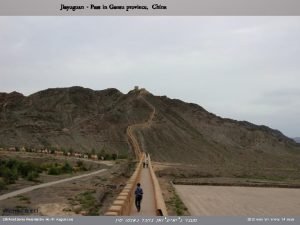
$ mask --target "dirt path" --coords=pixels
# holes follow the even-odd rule
[[[0,196],[0,201],[5,199],[19,195],[25,193],[32,191],[36,189],[42,188],[58,184],[65,182],[71,181],[77,179],[84,178],[82,177],[92,176],[103,172],[107,170],[108,169],[103,169],[89,173],[76,176],[64,179],[59,180],[32,186],[15,191],[5,194]]]
[[[89,162],[95,163],[97,164],[109,166],[112,166],[116,163],[113,161],[99,161],[90,159],[80,158],[75,158],[78,160]]]
[[[192,216],[270,216],[274,215],[289,216],[295,216],[300,215],[300,189],[280,188],[243,187],[208,186],[179,185],[175,185],[175,188],[181,199],[187,207]]]
[[[131,211],[130,215],[141,215],[154,216],[156,215],[155,202],[155,197],[154,190],[151,177],[150,174],[149,168],[143,168],[141,172],[139,184],[140,182],[144,192],[144,194],[141,207],[141,211],[137,213],[134,200],[131,207]],[[152,110],[152,111],[148,119],[145,123],[136,124],[128,126],[127,131],[127,135],[130,143],[135,153],[137,159],[139,160],[142,155],[142,150],[139,145],[137,140],[133,133],[134,129],[142,129],[150,127],[156,112],[156,110],[154,106],[149,103],[146,99],[141,96],[139,96]],[[136,196],[132,196],[133,199]]]

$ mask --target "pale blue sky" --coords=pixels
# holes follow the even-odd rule
[[[64,87],[77,85],[99,90],[114,86],[126,94],[135,84],[144,87],[156,95],[166,95],[171,98],[178,98],[188,102],[193,102],[220,116],[240,120],[246,120],[256,124],[263,124],[279,130],[291,137],[300,136],[300,17],[0,17],[0,92],[10,92],[15,90],[26,95],[51,87]]]

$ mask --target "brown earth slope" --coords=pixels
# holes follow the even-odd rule
[[[34,148],[63,148],[67,150],[71,148],[77,151],[89,151],[94,148],[98,152],[103,149],[107,152],[115,152],[121,154],[127,153],[128,149],[127,140],[125,135],[126,129],[129,124],[142,122],[147,118],[150,111],[146,106],[144,102],[136,98],[136,94],[125,95],[115,89],[108,89],[101,91],[94,91],[89,89],[77,87],[66,88],[48,89],[26,97],[16,92],[8,94],[4,93],[0,93],[0,147],[24,146]]]
[[[142,123],[147,120],[154,107],[155,113],[151,126],[147,129],[135,129],[134,132],[143,150],[151,153],[152,159],[156,161],[173,163],[172,170],[165,169],[161,174],[176,174],[176,176],[185,176],[184,165],[188,164],[195,165],[187,169],[190,176],[200,177],[219,176],[252,177],[257,178],[276,175],[276,179],[287,178],[300,178],[300,146],[276,130],[271,129],[265,126],[259,126],[243,121],[224,119],[208,112],[200,106],[161,96],[157,96],[143,92],[144,102],[140,97],[142,91],[131,91],[127,94],[123,94],[115,89],[108,89],[99,91],[78,87],[48,89],[26,97],[16,92],[8,94],[0,93],[0,147],[27,146],[38,148],[44,147],[71,148],[80,151],[89,151],[94,148],[98,153],[103,147],[107,151],[125,154],[132,151],[127,146],[126,129],[128,125]]]

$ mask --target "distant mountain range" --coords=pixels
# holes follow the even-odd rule
[[[79,87],[72,87],[68,88],[57,88],[44,90],[28,96],[16,92],[8,93],[0,93],[0,148],[18,147],[72,149],[76,151],[89,151],[93,149],[97,152],[104,150],[108,152],[116,152],[120,154],[133,154],[128,145],[126,126],[146,122],[154,107],[156,111],[152,123],[145,128],[136,128],[134,132],[143,150],[150,153],[154,161],[196,165],[202,168],[202,171],[211,171],[211,173],[220,174],[235,168],[242,168],[244,173],[255,170],[262,173],[268,173],[271,169],[279,171],[293,170],[300,171],[300,146],[277,130],[272,129],[266,126],[259,126],[246,121],[238,121],[231,119],[225,119],[207,111],[199,105],[188,103],[175,99],[171,99],[165,96],[156,96],[148,92],[137,90],[124,94],[113,88],[100,91]],[[230,173],[235,173],[237,169]]]
[[[293,139],[298,143],[300,143],[300,137],[296,137],[294,138]]]

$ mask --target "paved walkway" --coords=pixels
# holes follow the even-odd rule
[[[149,168],[142,168],[139,184],[140,182],[144,193],[143,196],[143,198],[141,204],[141,211],[139,212],[137,212],[137,210],[135,206],[135,202],[133,199],[133,202],[130,215],[135,216],[156,216],[156,212],[154,194],[154,190],[152,182],[150,173]],[[133,196],[132,196],[133,198],[135,197]]]
[[[142,168],[142,170],[140,176],[140,180],[137,182],[141,183],[141,186],[144,192],[143,197],[141,204],[141,211],[139,212],[138,213],[135,204],[135,198],[134,194],[133,197],[132,195],[133,201],[131,208],[131,212],[130,215],[135,216],[141,215],[142,216],[156,216],[156,212],[155,199],[154,189],[150,173],[149,168]],[[156,112],[155,107],[149,103],[146,99],[141,96],[140,97],[152,110],[151,114],[150,114],[148,119],[146,123],[135,124],[128,126],[127,132],[128,138],[130,141],[132,147],[136,155],[137,159],[141,156],[142,150],[140,147],[138,142],[133,132],[134,129],[142,129],[150,127]]]

